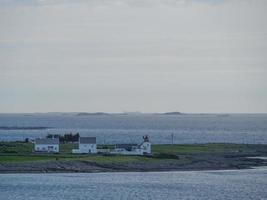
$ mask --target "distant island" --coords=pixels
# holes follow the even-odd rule
[[[185,113],[177,112],[167,112],[163,113],[160,114],[164,115],[183,115]]]
[[[38,127],[40,126],[35,127],[29,126],[22,127],[18,126],[0,126],[0,130],[42,130],[52,128],[50,127],[40,127],[42,126]]]
[[[77,113],[76,116],[97,116],[110,115],[109,113],[99,112],[91,113],[83,112],[79,112],[81,113]]]
[[[184,115],[185,113],[174,111],[176,112],[172,112],[156,113],[150,113],[134,112],[130,112],[116,113],[112,113],[98,112],[90,113],[86,112],[82,112],[75,114],[78,116],[95,116],[112,115],[152,115],[150,114],[155,115]]]

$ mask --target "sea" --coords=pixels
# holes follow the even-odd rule
[[[0,174],[0,200],[48,200],[74,200],[131,200],[163,200],[161,199],[170,200],[267,200],[267,168],[260,169],[240,170],[216,171],[166,172],[137,172],[115,173],[86,173],[82,174],[78,173],[66,174]]]
[[[96,136],[98,144],[131,143],[141,143],[143,135],[148,135],[152,143],[157,144],[168,144],[172,143],[181,144],[208,143],[231,143],[254,144],[267,144],[267,114],[172,114],[130,114],[126,113],[116,114],[108,114],[98,113],[94,114],[74,113],[36,113],[32,114],[0,114],[0,141],[21,141],[27,138],[32,139],[39,137],[44,137],[48,134],[53,134],[78,133],[82,136]]]
[[[127,199],[150,200],[222,200],[267,200],[267,168],[256,168],[258,169],[238,170],[196,171],[164,172],[87,173],[22,174],[0,174],[0,200],[62,200],[106,200],[123,200]],[[48,134],[78,133],[83,136],[97,136],[97,143],[103,144],[126,143],[141,143],[143,135],[149,135],[151,142],[155,144],[168,144],[172,143],[183,144],[206,143],[226,143],[267,144],[267,114],[184,114],[174,115],[152,114],[95,114],[59,113],[36,113],[34,114],[0,114],[0,141],[14,141],[44,137]]]

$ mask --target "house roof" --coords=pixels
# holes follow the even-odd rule
[[[59,144],[59,138],[38,138],[36,139],[35,140],[35,144]]]
[[[79,139],[79,143],[84,144],[96,144],[96,137],[80,137]]]

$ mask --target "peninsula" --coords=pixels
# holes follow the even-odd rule
[[[60,152],[56,154],[33,153],[33,144],[29,142],[0,142],[0,173],[44,173],[67,172],[112,172],[145,171],[172,171],[205,170],[236,169],[247,169],[252,167],[267,166],[267,161],[259,157],[267,157],[267,145],[257,144],[258,145],[234,144],[207,144],[167,145],[152,145],[152,149],[153,155],[145,156],[115,155],[96,154],[94,155],[85,154],[75,155],[71,153],[72,149],[77,148],[77,144],[68,143],[66,144],[61,144]],[[106,146],[99,145],[99,148],[106,148]],[[107,147],[112,148],[112,144]]]

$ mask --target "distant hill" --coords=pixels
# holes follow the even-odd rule
[[[182,115],[185,113],[178,112],[174,112],[158,113],[147,113],[135,112],[131,112],[115,113],[117,114],[112,113],[98,112],[93,113],[83,112],[79,112],[81,113],[77,113],[76,116],[98,116],[113,115],[142,115],[151,114],[166,115]]]
[[[17,126],[0,126],[0,130],[42,130],[52,128],[50,127],[42,127],[36,126],[38,127],[27,126],[23,127]]]
[[[78,116],[97,116],[110,115],[107,113],[101,112],[89,113],[85,112],[81,112],[76,114]]]
[[[183,115],[185,113],[177,112],[165,112],[167,113],[162,113],[162,115]]]

